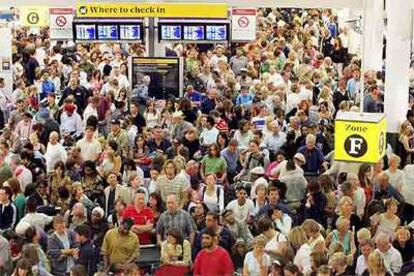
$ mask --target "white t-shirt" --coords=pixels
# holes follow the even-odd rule
[[[244,265],[247,266],[248,270],[248,275],[251,276],[259,276],[261,275],[260,270],[260,265],[254,256],[252,251],[251,251],[247,253],[244,260]],[[263,265],[265,265],[268,269],[271,265],[271,260],[269,256],[270,255],[264,254],[262,258],[263,258]]]
[[[265,247],[265,250],[275,250],[279,248],[280,247],[280,243],[285,242],[287,242],[287,239],[285,235],[279,232],[277,232],[277,233],[273,238],[268,241]]]
[[[81,151],[81,155],[82,157],[85,161],[89,160],[93,161],[97,160],[98,155],[102,152],[100,151],[102,151],[100,142],[98,140],[94,139],[92,141],[88,141],[84,138],[77,142],[77,147],[79,147]]]
[[[302,272],[306,275],[310,274],[312,272],[310,258],[311,251],[311,247],[306,243],[302,245],[297,252],[294,259],[294,264],[301,270],[302,268]]]
[[[238,203],[237,199],[235,199],[228,204],[226,208],[228,210],[232,210],[234,214],[236,220],[244,223],[249,216],[253,211],[254,209],[254,205],[251,199],[246,199],[246,201],[244,205],[240,206]]]
[[[312,90],[308,89],[307,89],[304,87],[302,87],[300,91],[299,96],[300,101],[312,101],[313,97],[313,93]]]

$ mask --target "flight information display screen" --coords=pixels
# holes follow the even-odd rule
[[[227,29],[226,25],[207,25],[206,28],[206,40],[210,40],[219,41],[226,40],[228,39],[227,34]]]
[[[76,25],[76,38],[80,40],[95,40],[96,38],[96,32],[95,25],[91,24],[90,25],[86,24],[82,24],[80,25]]]
[[[184,40],[204,40],[204,26],[190,26],[184,25]]]
[[[97,27],[98,33],[98,39],[101,40],[117,40],[119,39],[118,26],[116,25],[98,25],[98,29]]]
[[[182,30],[180,25],[161,25],[161,39],[164,40],[181,40],[182,34],[181,36]]]
[[[120,25],[120,39],[123,40],[141,40],[141,26],[139,25]]]

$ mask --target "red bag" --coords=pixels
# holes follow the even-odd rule
[[[173,265],[163,265],[155,272],[155,276],[170,276],[174,275],[175,276],[185,276],[188,272],[189,274],[189,269],[187,266]]]

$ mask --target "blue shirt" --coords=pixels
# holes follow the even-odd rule
[[[240,153],[241,152],[237,149],[235,150],[237,151],[233,153],[228,150],[228,148],[226,148],[221,151],[221,156],[226,160],[227,164],[227,171],[230,173],[237,173],[238,161]]]
[[[323,154],[321,150],[315,147],[311,150],[308,150],[306,146],[305,146],[298,148],[298,153],[302,153],[305,156],[306,162],[304,166],[304,171],[310,173],[314,173],[319,174],[320,172],[321,166],[325,161],[324,155]]]
[[[203,100],[203,96],[200,92],[196,91],[195,91],[190,94],[191,93],[187,93],[186,92],[185,97],[189,99],[193,102],[201,102]]]
[[[53,82],[49,81],[43,81],[42,84],[42,92],[40,96],[41,100],[48,96],[49,93],[55,92],[55,90]]]
[[[241,94],[237,97],[236,101],[236,105],[250,105],[254,102],[253,101],[254,96],[250,94],[246,94],[246,95]]]

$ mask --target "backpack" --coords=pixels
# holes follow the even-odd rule
[[[218,186],[216,186],[216,191],[217,203],[218,207],[217,205],[217,210],[214,211],[219,211],[220,194],[220,187]],[[203,189],[202,200],[204,203],[204,197],[206,190],[207,186],[204,186]]]
[[[264,153],[260,153],[260,156],[258,160],[258,165],[256,166],[255,167],[259,166],[264,167],[265,162],[264,161]],[[252,154],[249,154],[247,165],[249,166],[250,162],[253,157]],[[255,157],[253,158],[257,160],[257,158]]]

